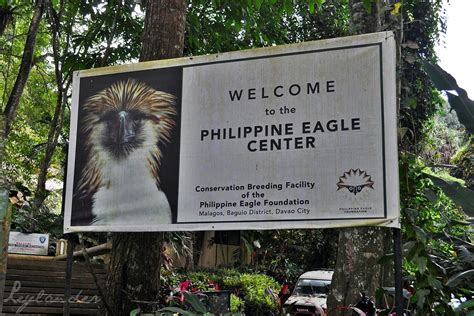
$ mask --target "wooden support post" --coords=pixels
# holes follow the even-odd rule
[[[394,253],[395,287],[395,298],[396,316],[403,316],[403,289],[402,266],[402,258],[401,235],[401,231],[398,227],[393,229]]]
[[[4,188],[0,190],[0,208],[1,228],[2,230],[0,234],[0,313],[3,309],[3,302],[5,283],[7,266],[8,252],[8,245],[10,228],[11,218],[11,206],[9,202],[8,191]]]
[[[73,261],[74,239],[74,235],[72,234],[68,234],[67,255],[66,270],[65,281],[64,294],[64,298],[63,315],[65,316],[69,316],[70,314],[69,298],[71,297],[71,291],[72,273]]]

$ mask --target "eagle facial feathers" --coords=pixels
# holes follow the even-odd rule
[[[175,123],[174,118],[177,113],[175,106],[175,97],[168,93],[156,90],[139,81],[131,79],[116,82],[107,88],[88,98],[82,107],[85,113],[82,130],[85,140],[85,145],[88,158],[77,187],[77,194],[93,196],[93,214],[98,212],[94,209],[98,203],[98,194],[111,194],[103,190],[123,190],[121,180],[117,178],[116,174],[126,172],[119,169],[134,167],[140,169],[144,173],[148,170],[149,177],[153,179],[156,191],[160,187],[159,167],[162,154],[159,145],[168,143]],[[118,196],[122,192],[116,192]]]

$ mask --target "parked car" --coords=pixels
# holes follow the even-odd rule
[[[297,316],[302,315],[324,315],[327,308],[327,298],[333,275],[333,270],[318,270],[316,271],[312,271],[306,272],[300,276],[292,294],[284,304],[284,311],[285,315]]]

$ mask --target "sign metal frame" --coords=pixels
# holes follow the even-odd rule
[[[74,73],[72,106],[71,115],[71,129],[69,146],[67,174],[65,189],[65,233],[95,231],[186,231],[209,230],[271,229],[294,228],[329,228],[363,226],[372,226],[399,227],[399,196],[397,138],[396,130],[395,43],[393,32],[378,33],[281,46],[248,50],[204,56],[173,59],[147,62],[80,71]],[[363,47],[374,47],[378,49],[379,57],[377,61],[380,72],[380,88],[381,124],[383,168],[383,188],[384,204],[383,216],[363,217],[364,218],[334,216],[334,218],[307,218],[265,219],[226,221],[204,221],[182,220],[176,215],[172,224],[154,225],[115,225],[111,226],[91,225],[72,225],[71,218],[75,170],[75,160],[78,140],[79,96],[81,79],[107,75],[120,74],[143,71],[153,69],[180,68],[184,70],[204,66],[252,60],[259,60],[277,57],[296,56],[313,53],[337,51],[354,49]]]

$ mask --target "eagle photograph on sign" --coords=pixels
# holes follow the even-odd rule
[[[213,55],[150,62],[79,71],[74,74],[72,117],[65,204],[65,232],[84,231],[160,231],[238,229],[315,228],[371,225],[399,227],[399,213],[395,81],[395,45],[392,32],[364,35]]]
[[[172,207],[176,209],[176,200],[178,169],[178,153],[167,150],[167,146],[171,141],[178,142],[177,101],[180,96],[181,73],[180,69],[168,69],[164,71],[153,71],[153,79],[147,79],[145,73],[131,74],[118,78],[115,75],[81,79],[81,95],[79,109],[78,145],[76,152],[76,162],[73,203],[72,224],[102,226],[135,224],[171,224]],[[168,190],[166,194],[161,187],[163,179]],[[162,155],[166,152],[169,163],[165,163]],[[166,171],[159,170],[162,163]]]

